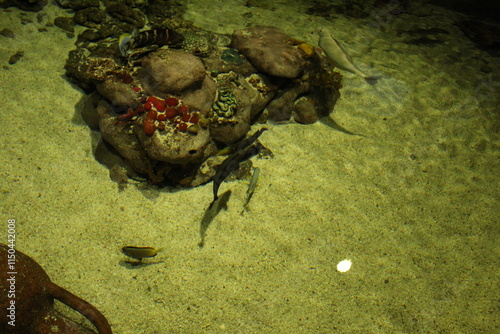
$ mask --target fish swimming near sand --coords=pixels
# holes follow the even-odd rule
[[[372,76],[365,73],[358,68],[353,62],[350,56],[347,52],[333,36],[328,29],[322,28],[320,31],[320,35],[318,43],[319,46],[323,51],[327,57],[332,63],[337,68],[348,71],[357,75],[365,79],[368,83],[373,84],[381,77],[379,76]]]
[[[209,207],[210,209],[218,198],[218,191],[220,186],[225,179],[235,170],[239,167],[240,163],[246,160],[259,153],[259,151],[264,147],[260,144],[252,145],[256,142],[258,138],[268,128],[262,128],[254,133],[254,134],[234,145],[235,153],[232,153],[229,157],[224,160],[220,166],[218,166],[217,171],[213,178],[213,193],[214,197],[212,202]]]
[[[122,252],[126,255],[135,259],[142,261],[143,258],[147,258],[154,257],[163,249],[157,249],[150,247],[148,247],[126,246],[122,248]]]
[[[241,214],[243,214],[243,212],[248,210],[248,205],[255,191],[259,177],[260,173],[260,168],[256,167],[257,168],[254,168],[252,177],[247,190],[246,197]]]

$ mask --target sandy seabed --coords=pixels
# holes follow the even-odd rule
[[[94,135],[79,115],[86,96],[65,79],[63,66],[75,41],[58,28],[38,29],[64,12],[52,4],[42,10],[48,16],[39,24],[34,13],[22,13],[16,9],[1,12],[0,29],[11,28],[17,36],[13,39],[0,36],[1,154],[0,192],[2,225],[15,218],[18,249],[39,261],[53,281],[94,304],[106,315],[116,334],[197,333],[492,333],[500,331],[499,284],[500,176],[499,131],[500,61],[475,47],[454,24],[467,16],[437,7],[413,4],[409,14],[391,15],[382,9],[365,19],[339,17],[332,21],[305,14],[307,4],[297,1],[276,1],[274,5],[249,8],[240,0],[224,1],[224,9],[217,9],[218,1],[190,0],[185,17],[200,27],[224,34],[256,24],[278,26],[292,36],[316,44],[319,27],[327,26],[351,53],[356,63],[368,73],[385,77],[373,86],[345,71],[342,91],[331,117],[343,127],[362,136],[344,134],[322,123],[273,125],[261,137],[261,142],[275,153],[272,159],[252,159],[262,172],[248,212],[240,215],[248,181],[224,182],[220,191],[232,190],[227,212],[222,210],[209,227],[204,248],[198,248],[200,222],[213,194],[211,184],[184,191],[128,186],[122,193],[93,155]],[[402,30],[434,27],[451,32],[441,36],[445,43],[433,46],[417,46],[403,42]],[[130,268],[119,250],[126,245],[164,247],[163,251],[148,265]],[[353,268],[344,274],[335,270],[338,261],[351,259]],[[80,323],[87,321],[59,303],[56,307]],[[15,65],[8,65],[8,58],[19,49],[26,53]],[[21,25],[21,14],[32,20],[32,24]]]

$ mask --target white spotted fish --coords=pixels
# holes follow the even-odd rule
[[[365,79],[369,84],[373,84],[381,77],[375,76],[371,76],[361,71],[353,62],[351,58],[347,52],[340,44],[332,35],[328,29],[322,28],[320,31],[320,35],[318,43],[319,46],[323,51],[327,57],[332,63],[337,68],[348,71],[357,75]]]

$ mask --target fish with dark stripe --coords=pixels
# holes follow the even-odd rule
[[[130,49],[138,48],[153,45],[163,46],[164,45],[174,45],[180,43],[184,40],[184,36],[181,34],[171,29],[165,28],[167,29],[154,29],[138,32],[135,28],[131,35],[127,33],[121,35],[119,41],[119,48],[121,55],[125,57]]]
[[[246,160],[259,153],[263,146],[259,143],[252,145],[258,138],[268,128],[262,128],[249,137],[241,141],[233,146],[236,151],[223,161],[221,165],[217,168],[217,172],[213,178],[213,193],[214,197],[212,203],[210,204],[210,208],[218,198],[218,191],[220,186],[224,180],[228,177],[230,173],[237,169],[239,167],[240,163]]]

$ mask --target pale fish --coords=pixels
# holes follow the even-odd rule
[[[320,35],[318,43],[319,46],[323,51],[327,57],[332,63],[337,68],[348,71],[364,78],[368,83],[372,84],[376,82],[376,80],[380,78],[379,76],[372,76],[365,73],[358,68],[353,62],[351,58],[347,52],[333,36],[328,29],[322,28],[320,31]]]
[[[120,53],[123,57],[127,56],[127,52],[129,48],[130,43],[132,38],[132,35],[128,33],[125,33],[121,35],[119,39],[119,45],[118,43]]]
[[[120,52],[123,57],[126,57],[129,49],[130,49],[134,39],[138,34],[137,29],[134,28],[133,32],[131,33],[125,33],[120,36],[118,45],[119,49]]]

